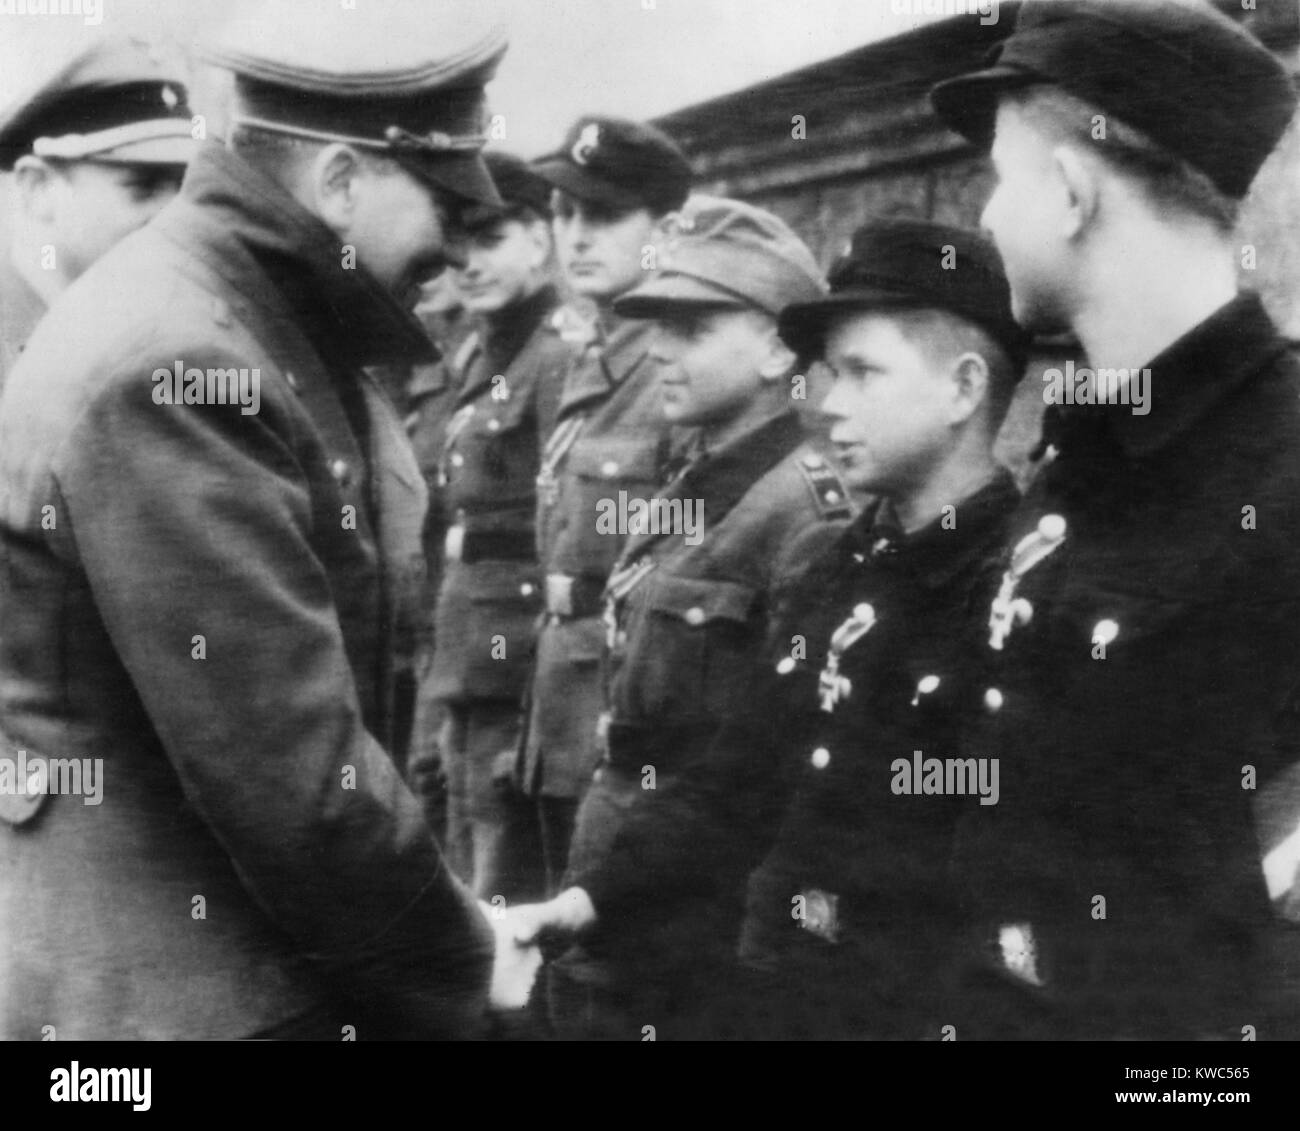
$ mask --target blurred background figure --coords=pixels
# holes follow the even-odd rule
[[[51,300],[118,241],[151,219],[177,192],[195,144],[183,70],[141,39],[111,37],[98,39],[22,95],[0,115],[0,170],[12,173],[6,252],[0,259],[0,386]]]
[[[452,866],[483,900],[499,894],[511,901],[541,894],[540,853],[535,820],[511,785],[520,727],[520,704],[530,668],[542,592],[535,533],[536,487],[541,443],[552,430],[567,369],[578,350],[561,336],[551,231],[550,186],[516,156],[496,151],[484,156],[506,207],[467,215],[467,262],[452,272],[454,289],[474,328],[428,382],[443,393],[423,400],[412,416],[412,437],[420,454],[437,453],[426,546],[431,550],[430,568],[441,575],[434,623],[432,667],[422,681],[411,771],[436,827],[442,820],[440,792],[427,787],[440,762],[446,781],[445,847]],[[502,856],[506,826],[517,827],[511,856]]]

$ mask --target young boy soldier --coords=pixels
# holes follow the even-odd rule
[[[689,201],[662,254],[659,276],[614,304],[622,315],[656,320],[655,356],[666,366],[662,411],[671,424],[698,429],[696,448],[682,471],[648,503],[652,509],[633,528],[607,589],[609,669],[605,759],[579,811],[568,874],[579,879],[600,866],[630,807],[655,804],[653,795],[705,754],[720,724],[748,709],[755,665],[776,596],[853,514],[848,490],[824,458],[807,447],[791,395],[799,358],[777,335],[777,317],[786,305],[822,298],[826,287],[812,254],[785,224],[765,211],[731,200],[700,198]],[[652,900],[625,917],[611,917],[601,937],[562,959],[552,971],[552,1004],[558,1026],[601,1036],[638,1037],[645,1022],[663,1026],[665,1035],[682,1032],[688,1004],[698,1001],[717,969],[728,967],[739,920],[739,901],[705,899],[674,908],[668,914]]]
[[[523,753],[523,788],[537,799],[550,891],[562,875],[578,803],[601,756],[596,726],[603,706],[599,665],[604,641],[601,594],[624,539],[598,529],[599,501],[627,495],[648,498],[660,480],[660,471],[667,458],[669,426],[659,409],[661,367],[649,354],[651,328],[643,322],[627,322],[613,312],[613,300],[646,279],[663,218],[686,201],[691,169],[676,144],[655,128],[619,119],[590,117],[576,121],[561,149],[534,167],[554,188],[555,227],[562,264],[572,291],[597,306],[595,338],[566,380],[556,429],[544,446],[539,480],[539,543],[544,579],[545,616],[539,635]]]
[[[576,353],[552,323],[559,299],[550,277],[553,260],[549,186],[514,155],[491,151],[484,158],[506,208],[470,218],[466,265],[453,271],[457,289],[478,325],[447,366],[457,405],[441,439],[435,501],[441,517],[430,515],[442,551],[432,667],[421,698],[443,706],[439,753],[448,780],[447,845],[448,860],[480,899],[503,893],[511,901],[542,891],[540,876],[530,887],[520,869],[540,865],[536,848],[524,859],[501,858],[506,824],[523,818],[519,797],[507,790],[519,738],[519,704],[526,684],[542,590],[536,555],[536,481],[541,439],[551,434],[564,376]],[[417,779],[426,767],[417,761],[411,768]]]
[[[191,113],[179,69],[157,62],[141,42],[111,35],[79,53],[0,115],[0,170],[12,172],[10,245],[0,262],[0,388],[48,303],[115,243],[148,221],[176,194],[193,148]]]
[[[1005,258],[1016,316],[1030,330],[1076,332],[1090,367],[1065,384],[1049,370],[1044,444],[1056,458],[1041,471],[1012,527],[1004,581],[987,614],[988,709],[968,748],[1003,763],[1000,805],[966,811],[954,859],[979,921],[974,943],[989,972],[957,1035],[1189,1039],[1281,1036],[1296,1019],[1268,958],[1277,939],[1251,818],[1251,803],[1289,743],[1282,707],[1298,681],[1300,603],[1300,369],[1254,294],[1238,291],[1233,223],[1239,202],[1291,119],[1296,98],[1288,72],[1261,45],[1211,8],[1155,0],[1141,4],[1028,2],[989,68],[937,87],[934,104],[956,128],[991,147],[998,183],[982,217]]]
[[[255,7],[210,46],[210,58],[233,74],[235,111],[227,142],[202,145],[173,204],[89,269],[53,305],[5,387],[0,414],[0,727],[24,755],[6,747],[0,771],[26,756],[85,768],[59,794],[0,792],[0,1034],[33,1040],[49,1025],[60,1038],[302,1037],[459,1035],[474,1032],[488,993],[492,927],[450,872],[391,756],[398,737],[393,678],[424,560],[418,542],[426,495],[399,422],[364,366],[425,358],[429,342],[408,309],[420,281],[456,256],[454,220],[464,206],[501,203],[481,158],[482,90],[506,47],[501,30],[394,5],[358,24],[354,13],[323,5],[306,37],[298,14]],[[99,759],[113,770],[95,801],[86,781]]]
[[[938,1034],[935,1010],[917,999],[941,966],[937,955],[956,918],[942,878],[955,804],[977,804],[974,798],[899,796],[896,759],[951,753],[954,720],[971,700],[958,659],[973,599],[993,584],[995,552],[1018,496],[1010,475],[993,458],[992,445],[1020,373],[1021,343],[995,250],[973,233],[921,221],[876,221],[859,231],[831,276],[831,296],[788,306],[779,323],[783,340],[803,357],[822,356],[836,375],[824,408],[849,486],[878,497],[848,528],[821,528],[822,550],[780,600],[765,642],[731,633],[731,667],[706,670],[732,692],[731,703],[711,705],[722,726],[686,771],[638,799],[630,818],[598,857],[574,852],[569,889],[548,905],[515,913],[526,934],[537,922],[591,928],[589,948],[617,939],[623,961],[645,975],[644,942],[630,943],[625,926],[674,920],[679,963],[695,962],[713,946],[734,954],[736,919],[717,914],[741,901],[746,871],[775,843],[749,911],[766,929],[775,976],[740,1005],[749,1036],[869,1037]],[[766,478],[705,538],[722,544],[749,503],[775,521]],[[706,999],[727,982],[716,966],[690,991]],[[643,1024],[662,1021],[665,1002],[641,999]],[[661,750],[657,751],[666,760],[683,742],[669,727]],[[677,692],[702,670],[694,661],[677,676]],[[723,1011],[708,1019],[710,1033],[737,1019]],[[641,615],[643,637],[655,631],[654,608]],[[642,702],[643,688],[629,681],[624,698]],[[748,607],[772,606],[771,591]],[[665,712],[671,703],[650,701],[645,706]]]

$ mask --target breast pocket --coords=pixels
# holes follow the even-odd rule
[[[593,576],[607,576],[628,536],[621,518],[626,512],[626,505],[620,505],[620,492],[626,492],[626,503],[637,498],[648,500],[656,495],[659,479],[659,446],[657,438],[614,436],[580,437],[568,457],[569,521],[573,551],[581,565],[581,571]]]
[[[724,580],[651,575],[643,606],[643,619],[630,653],[628,679],[638,681],[643,708],[649,712],[670,711],[678,719],[707,718],[714,720],[737,709],[752,684],[762,638],[758,591],[750,585]]]

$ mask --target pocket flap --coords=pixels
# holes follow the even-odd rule
[[[752,587],[731,581],[661,575],[650,580],[652,586],[647,599],[649,609],[672,615],[692,625],[701,625],[710,621],[721,619],[742,623],[748,621],[756,602],[757,590]]]
[[[585,478],[604,480],[614,483],[627,481],[658,482],[658,443],[641,437],[603,437],[579,438],[569,456],[569,467],[574,474]]]

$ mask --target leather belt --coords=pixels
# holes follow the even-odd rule
[[[535,538],[531,532],[513,531],[469,531],[460,523],[448,528],[444,542],[444,553],[446,561],[454,563],[471,563],[484,560],[507,561],[536,561]]]
[[[591,579],[560,574],[548,574],[545,579],[546,601],[546,613],[550,616],[563,619],[577,619],[600,616],[604,609],[604,582]]]

